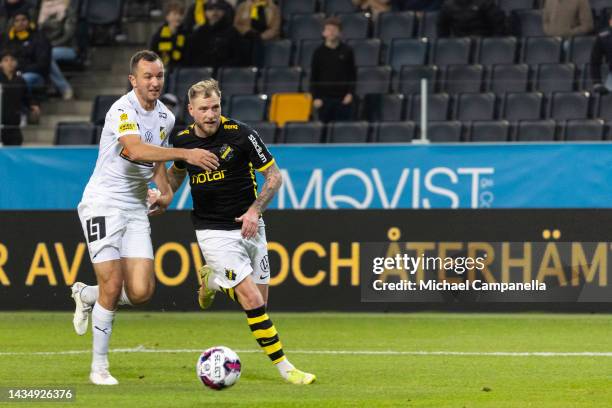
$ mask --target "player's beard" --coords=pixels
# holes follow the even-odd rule
[[[220,120],[217,120],[215,124],[211,124],[203,123],[201,124],[196,122],[195,124],[206,137],[211,136],[215,133],[216,133],[220,125]]]

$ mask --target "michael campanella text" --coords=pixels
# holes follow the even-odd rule
[[[466,281],[458,283],[454,282],[430,280],[426,281],[414,282],[406,280],[402,280],[398,282],[385,282],[376,279],[373,283],[374,290],[379,291],[418,291],[448,291],[446,290],[459,291],[475,290],[478,291],[497,291],[501,292],[510,291],[546,291],[546,284],[537,280],[525,283],[519,282],[499,282],[491,283],[480,280]]]

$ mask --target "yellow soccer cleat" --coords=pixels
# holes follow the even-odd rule
[[[213,273],[212,268],[207,265],[203,265],[198,271],[201,278],[201,285],[198,291],[198,301],[201,309],[208,309],[213,303],[216,291],[212,290],[208,288],[208,282],[209,278]]]
[[[293,384],[300,385],[304,385],[311,384],[316,381],[316,376],[313,374],[304,372],[296,368],[295,368],[287,372],[286,380]]]

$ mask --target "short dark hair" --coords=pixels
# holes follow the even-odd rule
[[[14,50],[9,48],[10,49],[6,49],[0,53],[0,60],[4,59],[6,57],[11,57],[14,59],[18,59]]]
[[[176,1],[170,1],[165,5],[164,10],[164,16],[166,16],[172,12],[176,12],[182,15],[185,14],[185,6],[182,2]]]
[[[330,17],[324,20],[324,26],[329,25],[333,25],[337,27],[340,31],[342,29],[342,25],[341,20],[337,17]]]
[[[162,61],[158,54],[152,51],[148,50],[140,50],[134,54],[131,58],[130,63],[130,74],[133,75],[139,62],[142,60],[149,62],[154,62],[158,60],[161,62]]]

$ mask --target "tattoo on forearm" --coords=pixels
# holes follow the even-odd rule
[[[261,191],[253,204],[253,205],[260,213],[264,211],[267,207],[274,196],[280,187],[282,180],[282,175],[277,167],[274,165],[265,174],[265,181]]]

